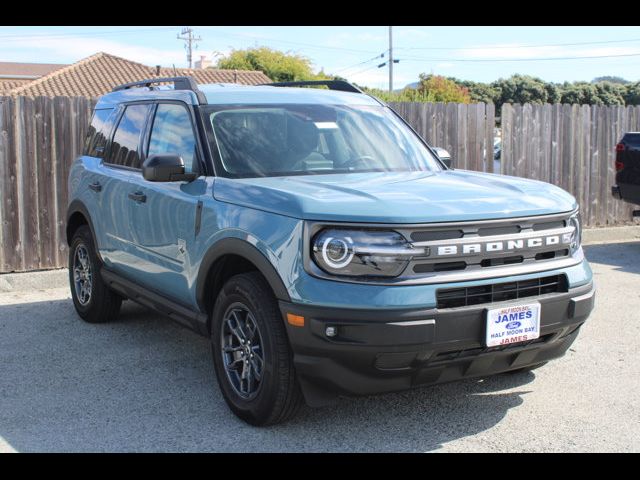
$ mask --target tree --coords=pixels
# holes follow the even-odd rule
[[[506,79],[500,79],[492,83],[491,86],[500,92],[496,104],[499,108],[504,103],[532,103],[539,104],[548,102],[550,94],[555,95],[554,89],[549,90],[546,83],[542,80],[538,78],[525,75],[516,74]]]
[[[626,86],[624,97],[625,103],[627,105],[640,105],[640,82],[634,82],[636,83],[631,83]]]
[[[455,82],[459,85],[468,89],[472,103],[495,103],[499,95],[499,91],[491,85],[485,83],[466,80],[459,80],[449,76],[449,79]]]
[[[625,105],[625,100],[626,88],[622,85],[609,82],[601,82],[596,84],[584,82],[575,82],[571,84],[564,82],[561,102],[571,104],[608,105]]]
[[[468,88],[459,85],[454,81],[441,76],[433,75],[419,74],[420,81],[416,91],[429,102],[440,102],[471,103],[471,97]]]
[[[253,48],[233,50],[227,57],[219,59],[215,67],[219,69],[256,70],[262,71],[266,75],[273,81],[290,81],[313,80],[320,77],[313,73],[310,60],[303,56],[271,49],[267,47],[257,47]],[[322,71],[320,78],[327,78]]]

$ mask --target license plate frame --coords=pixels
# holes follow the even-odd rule
[[[541,306],[539,302],[529,302],[502,306],[486,310],[485,321],[485,345],[489,347],[502,346],[521,343],[536,339],[540,337],[540,328]]]

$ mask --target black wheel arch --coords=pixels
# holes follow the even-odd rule
[[[75,232],[80,225],[84,224],[88,225],[98,258],[102,263],[102,258],[100,254],[93,224],[87,208],[81,200],[75,199],[69,205],[67,211],[65,232],[66,234],[67,245],[70,246]]]
[[[240,257],[253,265],[262,274],[269,284],[278,300],[290,301],[290,297],[282,279],[273,265],[263,253],[257,248],[244,240],[237,238],[225,238],[212,245],[203,256],[198,273],[196,284],[196,299],[199,307],[202,312],[207,312],[207,304],[206,297],[208,293],[208,281],[210,272],[215,268],[216,262],[224,257],[231,255]]]

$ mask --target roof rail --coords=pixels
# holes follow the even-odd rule
[[[315,81],[297,81],[279,82],[264,84],[265,86],[286,87],[313,86],[326,86],[331,90],[359,93],[365,93],[360,89],[347,81],[339,80],[319,80]]]
[[[152,88],[152,84],[167,83],[174,83],[174,90],[188,90],[194,92],[196,95],[200,104],[206,104],[207,102],[205,95],[198,87],[193,77],[189,76],[177,76],[175,77],[163,77],[143,80],[124,84],[114,87],[111,92],[114,92],[129,89],[135,87],[147,87]]]

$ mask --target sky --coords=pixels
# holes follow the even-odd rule
[[[640,80],[640,27],[547,27],[521,26],[513,27],[491,26],[393,26],[393,53],[399,63],[394,64],[394,89],[418,80],[419,73],[430,73],[476,81],[489,82],[518,73],[537,76],[547,81],[590,81],[595,77],[607,75],[618,76],[635,81]],[[228,54],[231,50],[257,46],[265,46],[308,57],[316,70],[322,69],[329,74],[336,74],[360,85],[388,89],[388,67],[378,68],[388,58],[388,26],[307,26],[303,27],[287,26],[191,26],[201,38],[194,53],[194,60],[203,55],[212,60]],[[145,64],[182,67],[188,66],[183,41],[176,39],[183,26],[130,26],[18,27],[0,27],[0,61],[52,63],[72,63],[98,52],[103,51]]]

